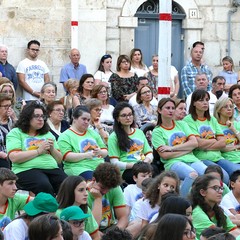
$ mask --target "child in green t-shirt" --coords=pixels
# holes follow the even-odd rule
[[[0,168],[0,228],[4,228],[10,221],[14,219],[17,211],[22,210],[25,205],[31,200],[29,195],[15,193],[17,192],[17,188],[16,184],[17,176],[10,170],[6,168]]]

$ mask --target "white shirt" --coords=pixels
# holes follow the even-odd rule
[[[128,103],[133,107],[139,104],[137,102],[136,99],[136,95],[138,94],[135,94],[130,98]],[[150,103],[154,106],[158,106],[158,102],[156,98],[154,96]]]

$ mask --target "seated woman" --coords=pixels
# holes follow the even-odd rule
[[[99,227],[97,222],[92,214],[92,211],[93,211],[100,206],[98,204],[102,205],[102,196],[100,192],[95,189],[90,190],[92,195],[94,195],[95,200],[95,204],[92,210],[89,208],[87,204],[88,191],[87,190],[87,184],[85,180],[80,176],[68,176],[62,183],[59,189],[59,191],[57,195],[57,200],[59,204],[59,208],[56,213],[56,214],[59,218],[63,209],[68,207],[71,206],[77,206],[83,210],[83,212],[89,214],[90,216],[86,222],[85,223],[85,230],[89,233],[93,240],[94,239],[98,239],[99,235],[98,229]]]
[[[111,85],[111,91],[112,97],[116,99],[118,101],[127,101],[134,95],[136,90],[137,90],[138,77],[136,73],[135,74],[131,72],[130,73],[131,65],[130,60],[128,56],[126,55],[121,55],[118,57],[117,64],[117,72],[112,74],[109,79],[109,81]]]
[[[208,92],[200,89],[193,92],[190,106],[189,110],[189,114],[183,119],[188,125],[191,131],[196,137],[198,144],[198,148],[194,151],[194,155],[198,158],[203,161],[206,166],[210,165],[217,164],[222,167],[224,175],[224,181],[227,185],[229,181],[229,176],[226,170],[229,168],[233,167],[233,163],[224,158],[221,154],[221,150],[226,147],[226,142],[224,137],[223,132],[215,117],[210,116],[209,109],[209,102],[210,96]]]
[[[100,60],[99,66],[97,71],[94,75],[95,81],[95,85],[97,85],[101,84],[105,86],[105,87],[109,87],[109,85],[108,81],[113,72],[112,71],[111,69],[112,65],[112,56],[108,54],[106,54],[102,56]]]
[[[60,135],[58,141],[59,146],[63,155],[64,171],[69,175],[80,175],[87,180],[92,179],[92,175],[94,170],[99,164],[104,162],[103,158],[107,156],[108,152],[106,147],[102,140],[100,135],[95,131],[89,128],[88,129],[91,118],[89,109],[85,106],[79,106],[74,109],[73,114],[73,122],[71,127]]]
[[[173,101],[174,99],[175,105],[175,110],[174,119],[177,120],[183,120],[183,119],[186,115],[186,104],[185,100],[181,99],[174,98]]]
[[[45,107],[50,103],[54,101],[57,93],[57,87],[55,83],[53,82],[48,82],[44,84],[41,89],[41,93],[40,98],[43,103]]]
[[[157,127],[153,130],[152,137],[152,142],[154,147],[159,154],[166,170],[170,170],[175,171],[183,182],[181,188],[181,195],[186,197],[194,180],[198,175],[202,175],[207,166],[203,162],[196,158],[192,152],[198,146],[197,141],[195,137],[191,132],[188,126],[185,122],[179,121],[174,121],[175,103],[172,99],[168,98],[163,98],[159,101],[158,108],[158,118]]]
[[[78,85],[77,93],[73,98],[73,107],[75,107],[79,105],[84,105],[86,100],[91,98],[91,92],[94,86],[94,82],[95,82],[94,78],[92,74],[83,74],[79,82],[79,87]]]
[[[224,163],[221,165],[227,172],[230,176],[234,171],[240,169],[240,153],[239,149],[240,149],[239,143],[240,139],[240,123],[235,121],[234,120],[233,116],[234,110],[234,104],[232,99],[228,98],[221,98],[215,103],[214,110],[214,116],[217,120],[222,130],[227,144],[225,148],[221,150],[222,156],[226,159],[230,161],[230,163],[228,163],[225,167]]]
[[[48,123],[50,128],[50,132],[55,136],[56,140],[58,140],[59,135],[70,127],[70,123],[63,119],[64,117],[65,109],[61,101],[53,101],[47,105],[47,112],[48,116],[47,123]]]
[[[102,112],[100,117],[100,121],[101,123],[106,129],[109,133],[111,133],[113,128],[113,124],[114,120],[112,115],[114,108],[113,104],[112,106],[111,104],[109,96],[108,89],[106,86],[100,84],[94,87],[91,94],[92,98],[96,98],[100,100],[102,103]]]
[[[13,114],[12,103],[12,98],[8,95],[5,93],[0,93],[0,167],[3,167],[10,168],[10,164],[9,160],[7,156],[6,145],[6,137],[9,132],[12,128],[16,120],[16,118],[12,118],[12,116],[17,117],[15,116],[17,115]]]
[[[79,83],[80,82],[76,79],[68,79],[65,83],[65,87],[68,94],[68,95],[65,96],[59,99],[65,108],[66,110],[65,119],[70,122],[73,108],[73,97],[77,94],[77,90]]]
[[[199,240],[201,232],[205,229],[209,227],[221,227],[236,237],[240,235],[240,231],[231,221],[224,213],[222,209],[219,205],[220,201],[221,203],[223,189],[222,185],[219,179],[213,176],[209,175],[204,175],[197,178],[194,182],[191,191],[190,196],[193,207],[193,213],[192,217],[193,221],[193,225],[196,230],[196,235]]]
[[[157,107],[152,105],[151,102],[151,101],[153,98],[153,91],[151,87],[149,86],[143,86],[138,90],[136,98],[138,105],[134,106],[134,109],[136,118],[136,122],[139,128],[146,123],[150,122],[155,123],[156,123],[157,119]]]
[[[91,118],[90,122],[89,127],[90,128],[96,131],[101,137],[105,144],[107,144],[109,134],[108,133],[102,125],[100,121],[100,117],[102,112],[102,105],[101,101],[95,98],[93,98],[86,101],[85,104],[88,108],[90,112]]]
[[[9,79],[9,82],[3,82],[2,85],[0,80],[0,93],[2,93],[6,94],[11,98],[12,106],[10,113],[11,118],[17,120],[17,118],[18,118],[23,106],[24,105],[26,104],[25,101],[20,98],[17,102],[16,97],[16,93],[13,85],[11,81]],[[7,81],[7,78],[6,79]]]
[[[23,190],[31,191],[35,194],[41,192],[45,192],[54,195],[58,192],[58,189],[62,181],[65,179],[66,175],[60,168],[59,170],[57,163],[60,163],[62,159],[62,155],[59,150],[55,137],[49,132],[49,127],[46,121],[46,113],[44,107],[40,104],[36,102],[31,102],[24,107],[14,128],[8,133],[6,145],[9,158],[12,162],[12,170],[18,177],[17,183]]]
[[[134,111],[131,105],[125,102],[117,104],[113,112],[114,124],[114,132],[109,136],[108,145],[110,161],[119,167],[123,175],[122,176],[124,180],[128,183],[135,183],[133,180],[132,168],[135,162],[142,161],[151,163],[153,158],[152,151],[144,134],[140,129],[134,128],[135,125],[134,120]]]

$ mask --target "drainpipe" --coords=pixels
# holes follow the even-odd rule
[[[237,10],[237,8],[235,8],[228,11],[228,41],[227,52],[228,54],[226,55],[231,56],[231,17]]]
[[[78,0],[71,0],[71,49],[76,48],[78,49]]]

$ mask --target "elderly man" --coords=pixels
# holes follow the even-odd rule
[[[186,97],[192,93],[196,88],[194,82],[195,76],[200,72],[205,72],[210,82],[212,78],[212,73],[210,69],[207,65],[201,63],[201,62],[203,55],[203,49],[198,44],[196,47],[192,48],[191,55],[192,58],[190,62],[185,66],[183,68],[181,71],[181,79],[183,91]],[[210,90],[210,84],[208,87],[208,90]]]
[[[40,43],[36,40],[31,40],[27,45],[27,58],[26,58],[19,63],[16,72],[17,72],[20,86],[23,88],[23,97],[26,101],[37,100],[40,96],[40,92],[43,85],[45,83],[50,81],[49,74],[49,70],[46,64],[42,61],[38,59],[38,57],[40,49]]]
[[[4,76],[8,78],[13,84],[16,91],[18,84],[18,83],[16,71],[14,67],[7,61],[8,55],[8,50],[7,46],[3,45],[0,45],[0,65],[1,63],[0,70],[1,73],[1,67],[3,72],[2,76]]]
[[[79,79],[83,76],[82,75],[87,73],[87,70],[85,65],[79,63],[81,55],[80,54],[79,50],[78,50],[74,48],[70,52],[69,59],[70,57],[71,62],[67,64],[61,69],[60,78],[60,83],[63,83],[65,89],[65,82],[69,79],[71,78],[81,80]]]

